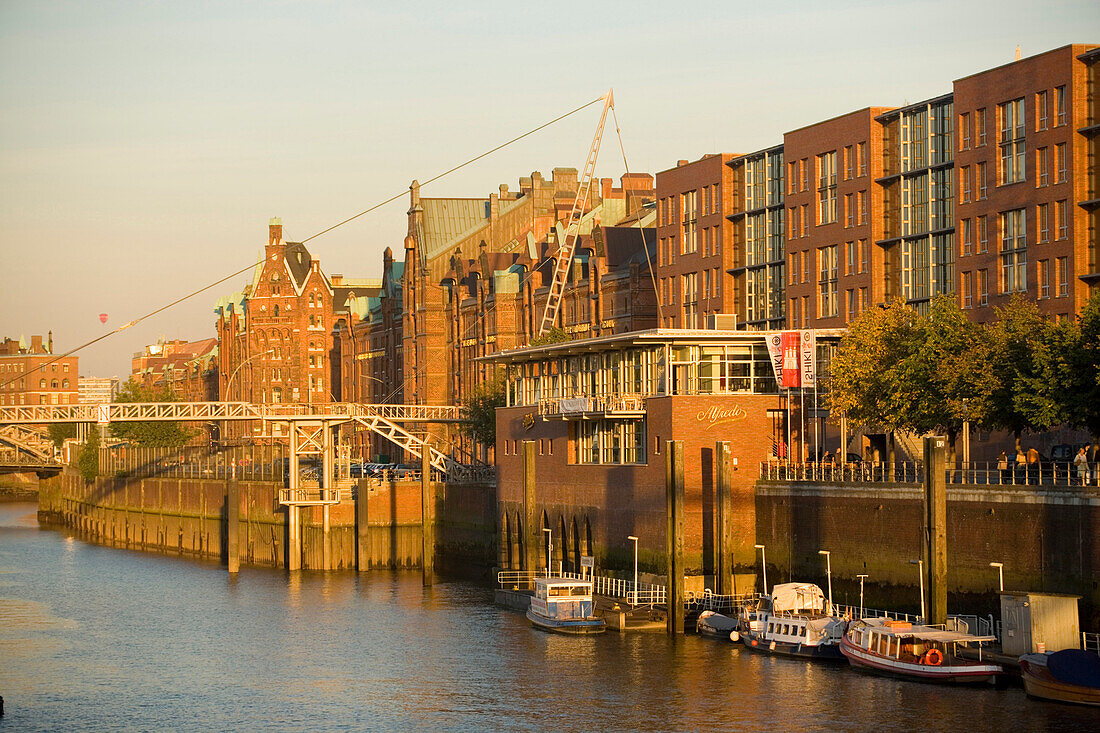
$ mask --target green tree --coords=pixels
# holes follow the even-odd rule
[[[63,446],[65,440],[71,438],[75,438],[77,434],[77,425],[73,423],[51,423],[48,427],[48,434],[53,443],[59,448]]]
[[[87,439],[78,454],[77,461],[78,471],[85,481],[89,483],[95,480],[99,469],[99,455],[100,443],[99,432],[96,426],[92,425],[89,430]]]
[[[536,336],[530,340],[529,346],[542,346],[551,344],[567,342],[571,340],[570,335],[563,329],[559,327],[554,327],[542,335]]]
[[[151,421],[141,422],[111,423],[111,432],[114,437],[131,441],[137,444],[156,447],[176,447],[184,445],[195,436],[196,432],[185,428],[177,421],[166,422]],[[166,387],[160,389],[145,387],[131,378],[122,388],[115,400],[118,403],[175,402],[180,400],[172,390]]]
[[[1061,408],[1065,421],[1071,425],[1089,432],[1095,445],[1100,435],[1100,289],[1091,297],[1075,323],[1061,321],[1052,328],[1053,334],[1048,351],[1044,355],[1048,361],[1050,374],[1050,387]]]
[[[462,426],[462,431],[484,446],[495,446],[496,430],[496,408],[504,406],[506,402],[504,381],[500,379],[494,380],[480,385],[462,409],[462,416],[465,421]]]

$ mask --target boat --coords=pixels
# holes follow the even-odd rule
[[[756,652],[827,661],[844,661],[838,647],[847,623],[843,618],[832,615],[820,587],[810,583],[788,583],[774,586],[771,596],[764,596],[742,608],[740,619],[740,637],[746,648]]]
[[[1100,654],[1080,649],[1068,649],[1055,652],[1026,654],[1018,658],[1026,692],[1030,696],[1053,701],[1094,706],[1100,706]]]
[[[575,635],[601,633],[607,629],[604,619],[594,616],[593,585],[591,581],[560,577],[534,578],[535,592],[525,615],[536,628],[552,632]]]
[[[705,610],[700,613],[696,623],[696,632],[702,636],[730,640],[736,642],[739,637],[738,627],[740,622],[736,619],[710,610]]]
[[[864,618],[851,622],[841,641],[840,650],[853,667],[890,675],[931,682],[974,684],[993,682],[1004,671],[1003,666],[981,660],[981,645],[995,640],[994,636],[980,636],[888,618]],[[978,652],[978,660],[960,657],[958,653],[960,647],[967,648],[974,644]]]

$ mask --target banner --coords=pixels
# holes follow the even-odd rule
[[[777,332],[772,332],[767,335],[766,342],[774,376],[778,385],[782,388],[782,369],[783,361],[781,344],[782,340],[781,333]]]
[[[814,329],[800,331],[800,342],[801,386],[805,388],[816,388],[816,337]]]
[[[800,335],[798,331],[784,331],[781,335],[782,363],[782,376],[781,387],[792,389],[798,389],[801,385],[800,346]]]

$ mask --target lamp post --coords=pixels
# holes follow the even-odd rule
[[[999,591],[1002,592],[1004,591],[1003,575],[1003,563],[999,562],[990,562],[989,565],[990,567],[994,567],[998,569],[999,581]]]
[[[832,615],[833,599],[831,583],[831,552],[826,550],[819,550],[818,554],[826,556],[827,564],[828,594],[829,606],[829,614]]]
[[[633,596],[632,605],[637,605],[638,589],[638,537],[632,535],[627,538],[628,540],[633,542],[634,556],[634,569]]]
[[[923,624],[925,617],[925,597],[924,593],[923,560],[910,560],[909,564],[918,566],[920,590],[920,597],[921,621]]]
[[[226,401],[230,401],[231,395],[231,389],[233,380],[244,365],[257,358],[274,353],[274,349],[269,350],[255,354],[242,361],[233,371],[227,381],[226,390]],[[232,460],[231,477],[234,481],[236,479],[236,458]],[[223,445],[227,436],[222,435]],[[225,421],[225,427],[227,428],[228,421]]]
[[[543,528],[543,532],[547,534],[547,577],[551,577],[551,567],[552,545],[552,528]]]
[[[761,544],[756,544],[753,546],[761,551],[762,572],[763,578],[763,595],[768,595],[768,590],[766,574],[766,562],[765,545]]]
[[[864,606],[864,582],[867,577],[870,577],[866,574],[860,574],[856,576],[860,579],[860,618],[864,617],[863,616]]]

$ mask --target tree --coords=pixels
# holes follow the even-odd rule
[[[1089,431],[1095,445],[1100,435],[1100,289],[1091,297],[1075,323],[1062,321],[1054,326],[1049,351],[1045,354],[1050,366],[1050,388],[1054,393],[1054,398],[1059,403],[1066,422],[1075,427]]]
[[[544,334],[536,336],[529,341],[529,346],[541,346],[558,343],[562,343],[571,340],[570,335],[563,329],[559,327],[554,327]]]
[[[53,443],[59,448],[63,446],[65,440],[71,438],[75,438],[77,434],[77,426],[73,423],[51,423],[48,427],[48,434]]]
[[[462,416],[465,421],[462,426],[462,431],[484,446],[495,446],[496,428],[496,408],[504,406],[506,402],[504,380],[496,379],[479,386],[471,397],[462,408]]]
[[[111,423],[111,432],[114,437],[128,440],[141,445],[156,447],[176,447],[185,445],[197,432],[184,428],[178,421],[167,422],[149,421],[149,422]],[[131,378],[122,388],[115,400],[120,403],[175,402],[180,398],[169,388],[165,387],[161,389],[146,387]]]
[[[99,469],[99,457],[100,441],[98,429],[94,425],[89,428],[87,440],[78,452],[77,467],[79,472],[86,482],[90,483],[97,477]]]

